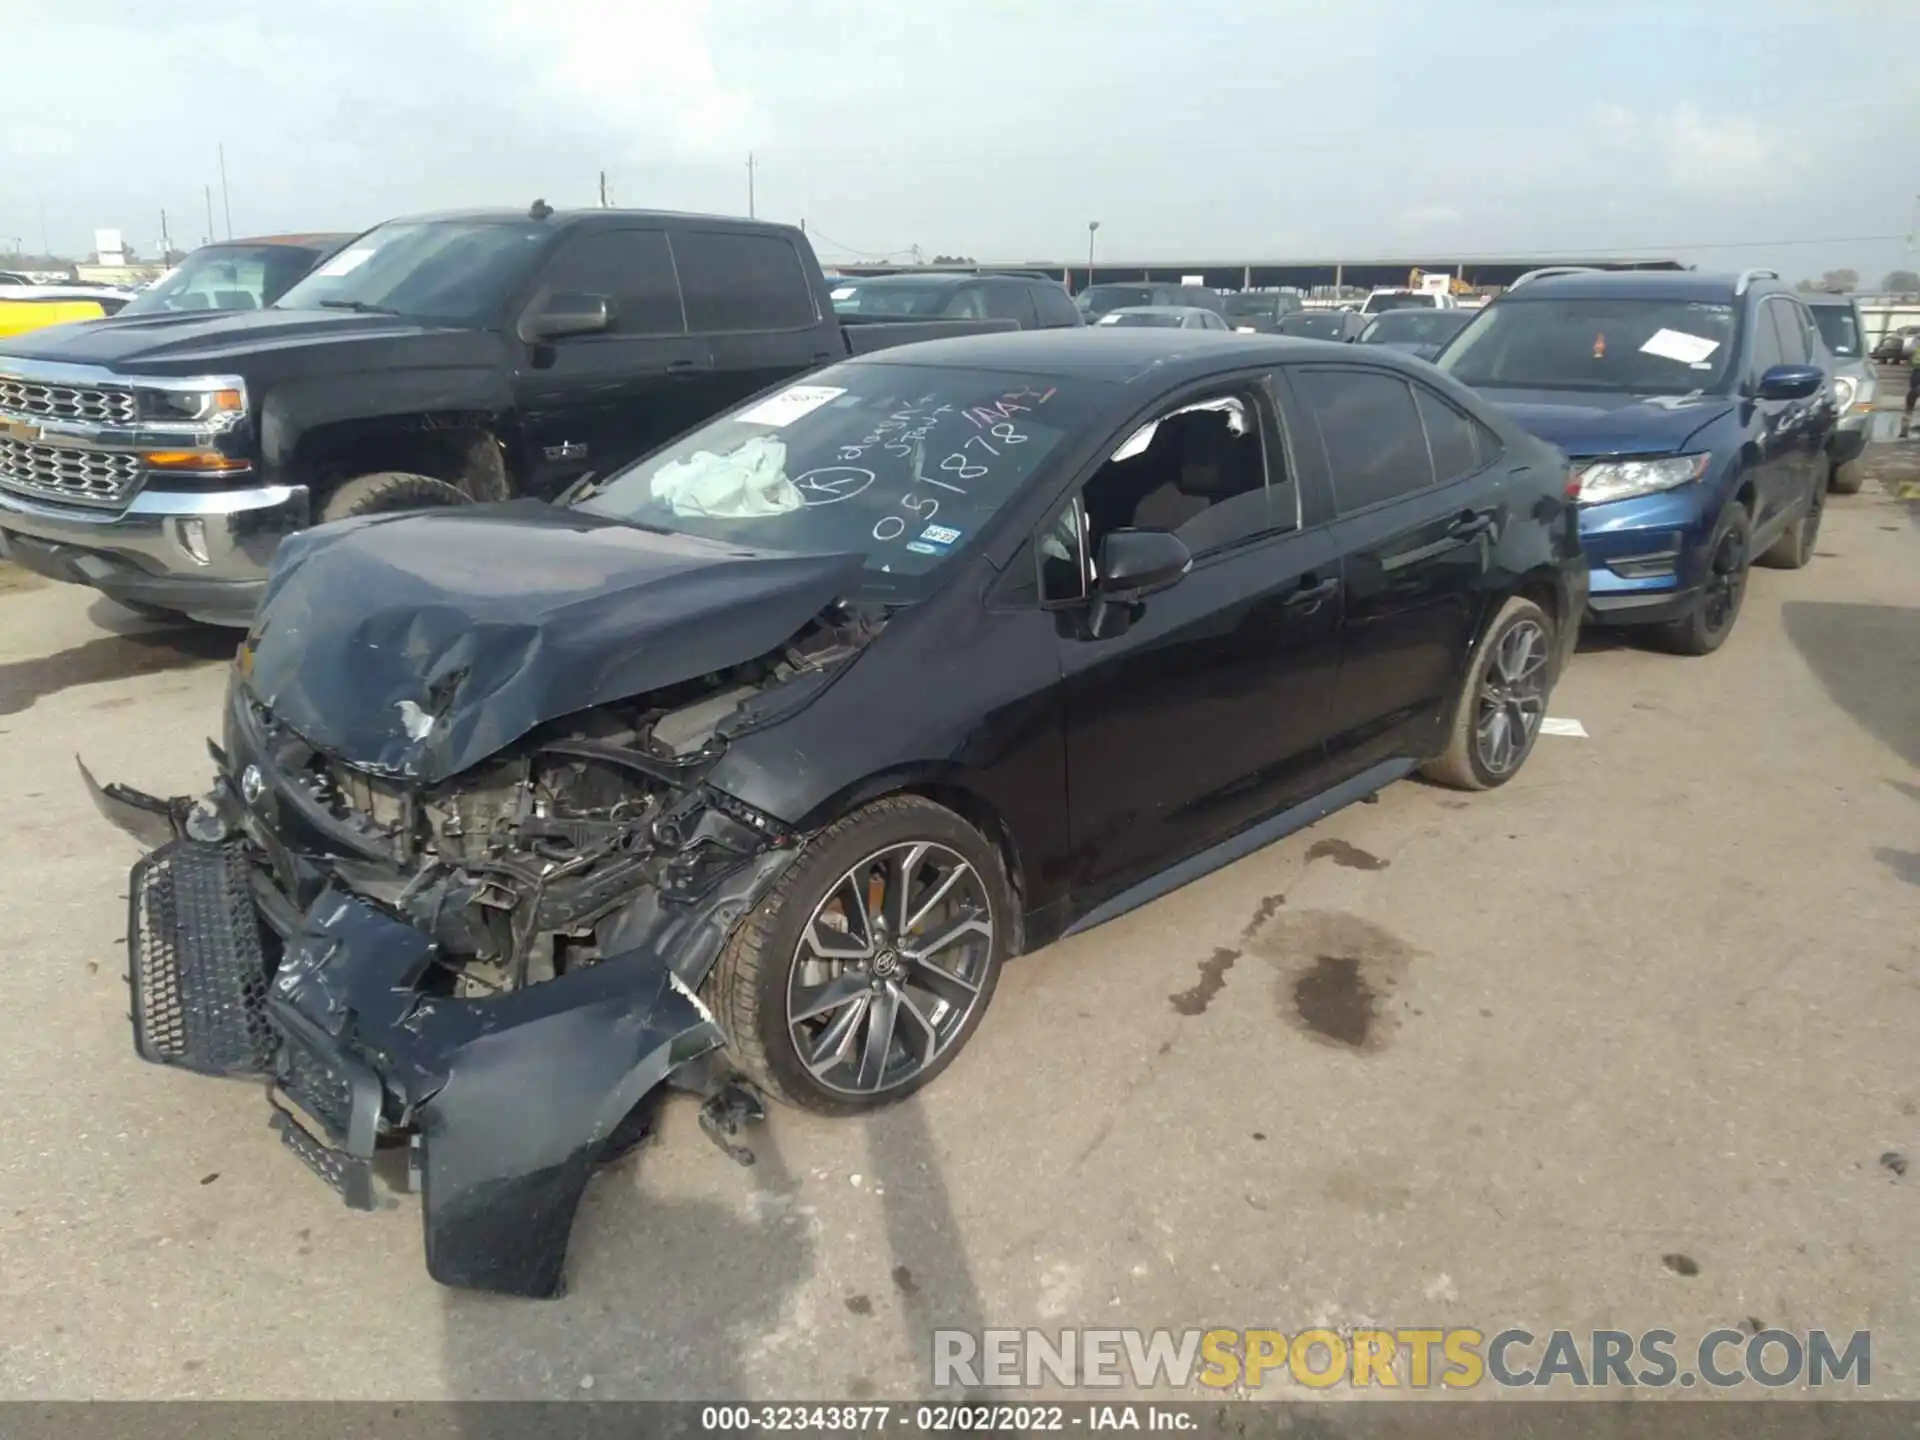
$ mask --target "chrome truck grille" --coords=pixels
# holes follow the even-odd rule
[[[0,488],[31,498],[90,506],[117,507],[124,503],[138,484],[140,463],[134,454],[91,450],[25,442],[0,434]]]
[[[0,413],[34,420],[65,420],[117,425],[132,425],[136,420],[135,399],[130,389],[41,383],[0,375]]]

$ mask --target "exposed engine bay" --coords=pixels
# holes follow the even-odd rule
[[[502,994],[554,978],[604,958],[596,927],[646,889],[670,903],[698,901],[721,876],[769,845],[794,839],[783,826],[701,783],[731,736],[759,727],[808,699],[818,684],[871,639],[879,623],[835,607],[769,655],[650,694],[543,725],[501,756],[434,786],[414,786],[335,761],[284,728],[256,702],[245,702],[277,770],[354,845],[330,867],[343,886],[410,920],[436,939],[444,993],[463,998]],[[256,783],[244,769],[230,780],[243,792]]]

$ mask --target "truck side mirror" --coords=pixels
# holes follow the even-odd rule
[[[572,336],[606,331],[612,325],[613,303],[608,295],[577,292],[560,292],[552,295],[541,305],[522,319],[519,329],[521,340],[531,344]]]

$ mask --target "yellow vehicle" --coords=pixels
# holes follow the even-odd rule
[[[109,313],[109,306],[104,302],[92,299],[40,298],[17,299],[0,296],[0,339],[53,325],[100,318]]]

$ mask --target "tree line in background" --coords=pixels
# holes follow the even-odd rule
[[[1804,292],[1850,293],[1859,289],[1859,276],[1855,270],[1848,268],[1826,270],[1818,280],[1804,279],[1798,282],[1797,288]],[[1879,293],[1900,295],[1920,293],[1920,273],[1900,268],[1885,275],[1880,284]]]

